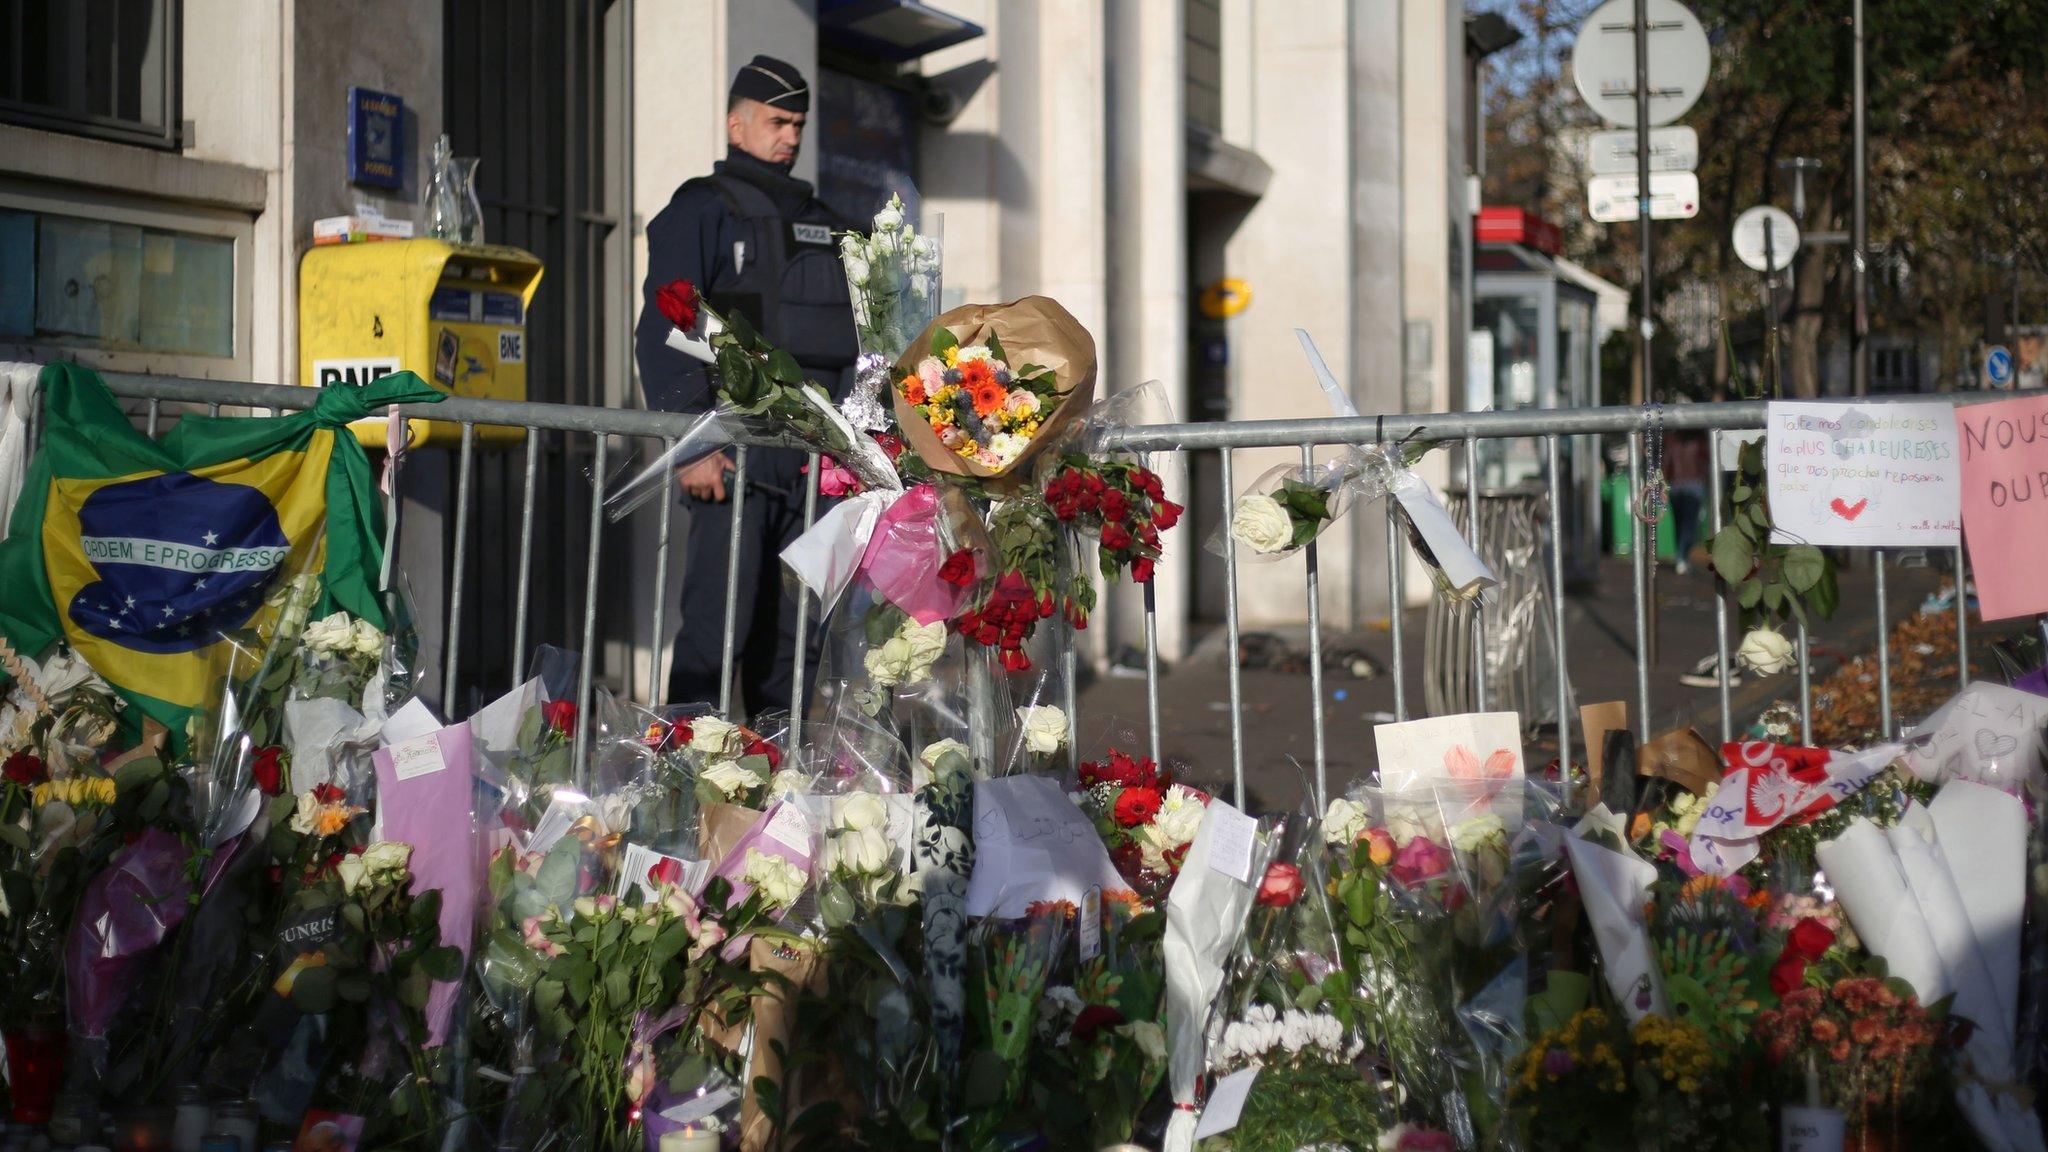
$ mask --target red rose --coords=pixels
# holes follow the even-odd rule
[[[1138,557],[1131,562],[1130,573],[1134,582],[1141,583],[1148,583],[1152,581],[1154,573],[1154,560],[1146,557]]]
[[[743,754],[749,756],[762,756],[768,760],[771,773],[779,767],[781,760],[781,754],[778,748],[766,740],[757,737],[750,739],[744,748]]]
[[[682,882],[682,867],[674,858],[662,857],[647,872],[647,883],[657,888],[678,885]]]
[[[577,719],[577,705],[573,700],[563,699],[547,701],[542,706],[544,720],[550,728],[558,732],[565,737],[574,736]]]
[[[975,568],[974,555],[971,550],[964,548],[956,551],[944,561],[939,572],[940,580],[958,587],[967,587],[975,581]]]
[[[324,782],[312,788],[312,793],[316,801],[322,804],[337,804],[344,800],[346,796],[345,792],[339,787],[331,783]]]
[[[1134,842],[1125,840],[1110,851],[1111,862],[1120,875],[1128,878],[1140,876],[1144,869],[1142,849]]]
[[[1300,870],[1295,864],[1276,861],[1268,865],[1260,885],[1256,898],[1258,904],[1269,907],[1289,907],[1300,898],[1305,886]]]
[[[1149,822],[1158,812],[1161,806],[1161,796],[1157,790],[1149,787],[1128,787],[1119,796],[1114,805],[1113,816],[1117,823],[1127,827],[1135,827]]]
[[[1103,548],[1113,552],[1128,548],[1132,541],[1132,533],[1122,524],[1115,521],[1108,521],[1101,527],[1100,540]]]
[[[1112,489],[1103,494],[1100,504],[1101,514],[1107,519],[1122,520],[1128,511],[1127,498],[1121,490]]]
[[[892,464],[900,457],[904,450],[904,443],[899,437],[885,433],[875,433],[873,437],[887,455]]]
[[[15,753],[7,758],[0,771],[8,782],[27,787],[33,787],[47,780],[47,772],[44,762],[32,753],[24,750]]]
[[[1110,1005],[1098,1004],[1088,1004],[1083,1007],[1071,1029],[1072,1038],[1084,1044],[1092,1043],[1101,1029],[1125,1023],[1126,1018],[1122,1012]]]
[[[1162,531],[1175,526],[1184,511],[1183,506],[1162,499],[1155,502],[1151,519],[1154,526]]]
[[[659,310],[675,328],[687,330],[693,328],[696,322],[700,302],[697,290],[689,280],[680,279],[669,282],[658,290],[656,303]]]
[[[1788,949],[1773,965],[1769,974],[1769,983],[1774,993],[1783,998],[1789,996],[1803,985],[1807,963],[1805,959]]]
[[[273,797],[279,795],[283,788],[283,770],[282,760],[283,750],[277,746],[266,746],[256,751],[251,771],[255,783],[263,795]]]
[[[1786,952],[1797,954],[1807,961],[1818,961],[1836,941],[1836,933],[1820,920],[1809,917],[1801,919],[1788,935]]]

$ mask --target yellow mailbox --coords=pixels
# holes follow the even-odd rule
[[[317,386],[336,381],[362,383],[405,369],[455,396],[526,400],[527,311],[544,266],[535,255],[513,247],[457,244],[431,238],[315,246],[302,259],[299,289],[300,383]],[[445,447],[460,443],[458,423],[415,419],[409,421],[412,445]],[[386,424],[380,419],[357,423],[357,436],[367,447],[385,444]],[[518,441],[523,429],[478,426],[479,441]]]

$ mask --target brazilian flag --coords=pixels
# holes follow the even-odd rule
[[[46,413],[41,447],[29,467],[0,555],[0,631],[17,651],[34,655],[61,639],[145,715],[182,737],[189,713],[208,701],[228,655],[225,634],[273,623],[258,616],[278,579],[312,573],[322,580],[316,615],[340,609],[385,627],[378,588],[384,519],[370,461],[347,425],[388,404],[438,401],[442,394],[407,371],[365,385],[329,385],[310,409],[276,417],[186,416],[159,442],[135,429],[97,373],[71,364],[51,364],[40,374]]]

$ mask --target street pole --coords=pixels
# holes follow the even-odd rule
[[[1653,335],[1653,269],[1650,170],[1650,123],[1648,75],[1648,0],[1634,0],[1635,94],[1640,266],[1639,370],[1644,403],[1656,403],[1653,381],[1651,346]],[[1658,525],[1661,516],[1647,519],[1638,515],[1637,552],[1643,558],[1645,604],[1649,607],[1644,647],[1638,658],[1652,662],[1658,660],[1659,638],[1656,590]],[[1654,462],[1649,482],[1657,486],[1664,482],[1656,467],[1662,460],[1662,445],[1645,445],[1645,455]],[[1645,432],[1645,436],[1662,436],[1661,426]],[[1663,511],[1653,498],[1652,508]]]
[[[1653,275],[1651,222],[1649,91],[1647,78],[1648,46],[1648,0],[1635,0],[1634,11],[1635,93],[1636,112],[1640,266],[1639,371],[1644,402],[1655,402],[1650,347],[1652,337]]]
[[[1854,313],[1852,331],[1852,378],[1854,395],[1861,397],[1868,393],[1870,353],[1868,342],[1867,230],[1866,175],[1866,110],[1863,0],[1853,0],[1853,44],[1852,65],[1853,109],[1853,173],[1852,270],[1854,294]]]
[[[1781,399],[1780,352],[1778,320],[1774,291],[1775,261],[1775,230],[1769,217],[1764,219],[1765,243],[1764,298],[1767,326],[1766,368],[1769,400]]]

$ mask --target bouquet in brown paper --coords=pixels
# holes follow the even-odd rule
[[[1012,475],[1084,410],[1093,396],[1096,366],[1094,340],[1072,315],[1050,298],[1033,295],[1005,305],[967,305],[941,314],[898,360],[892,390],[895,413],[907,444],[936,472],[988,480]]]

